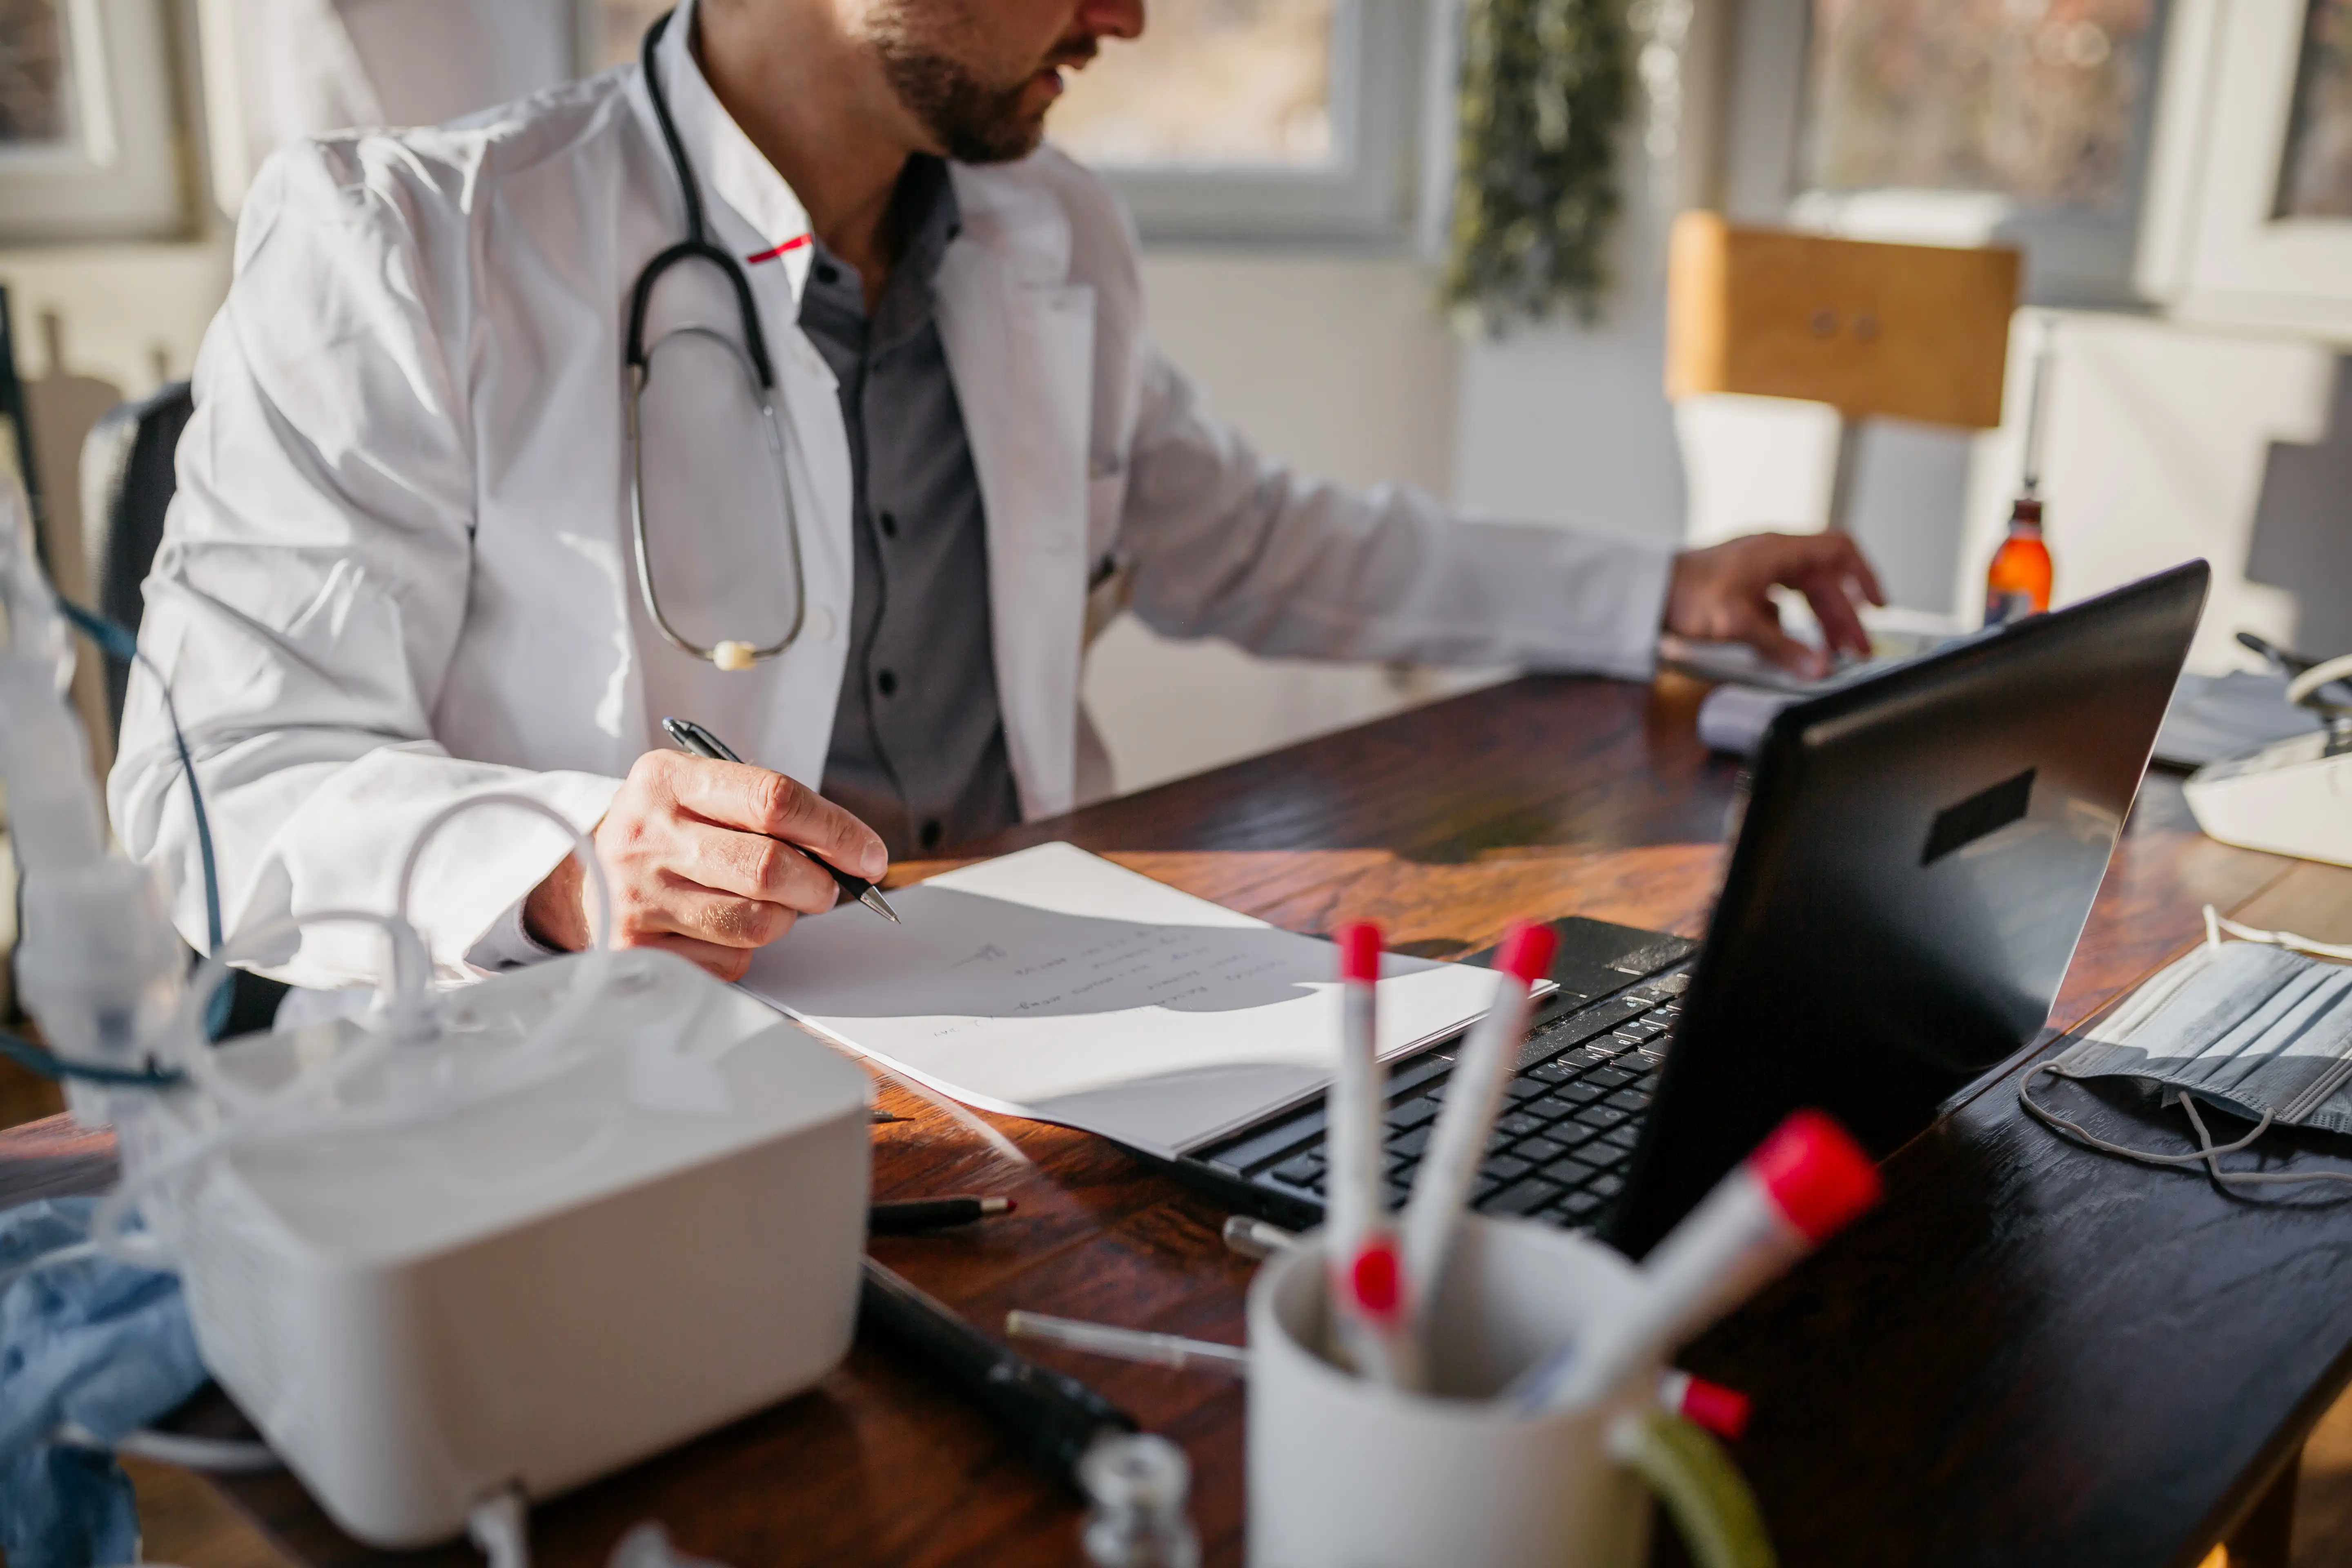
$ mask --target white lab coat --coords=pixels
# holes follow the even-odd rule
[[[833,376],[794,323],[807,247],[748,268],[775,366],[807,586],[807,630],[782,658],[729,673],[668,647],[641,609],[630,542],[622,363],[626,298],[642,266],[682,234],[682,202],[635,66],[438,130],[352,134],[289,147],[258,174],[239,224],[235,282],[195,365],[196,411],[178,450],[179,489],[147,592],[142,646],[170,683],[203,779],[231,934],[324,910],[393,908],[402,858],[424,821],[467,795],[520,790],[590,827],[668,712],[698,718],[751,757],[813,785],[822,777],[844,668],[852,574],[850,461]],[[938,320],[985,505],[995,678],[1024,815],[1051,816],[1108,786],[1078,699],[1092,571],[1118,560],[1135,612],[1163,634],[1222,636],[1262,653],[1646,672],[1659,623],[1668,554],[1557,529],[1458,521],[1418,492],[1348,490],[1297,475],[1250,449],[1146,338],[1133,231],[1110,190],[1049,150],[1012,166],[954,168],[963,227],[935,278]],[[565,849],[552,826],[488,809],[458,819],[423,860],[410,909],[444,976],[457,977]],[[768,634],[782,619],[763,583],[780,551],[777,510],[695,499],[653,531],[664,609],[697,640]],[[802,205],[708,89],[688,49],[690,5],[666,34],[658,64],[719,246],[749,257],[807,231]],[[194,823],[153,680],[134,674],[110,805],[130,852],[166,867],[179,930],[203,941]],[[357,926],[320,926],[267,946],[260,967],[299,984],[336,987],[374,978],[382,939]],[[655,333],[689,322],[740,337],[735,307],[716,270],[693,268],[656,292]]]

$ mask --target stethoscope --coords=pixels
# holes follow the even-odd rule
[[[626,419],[631,467],[631,521],[636,572],[643,605],[658,631],[674,647],[724,669],[741,669],[781,655],[798,638],[806,615],[806,596],[796,515],[785,461],[783,437],[774,406],[774,376],[748,278],[734,258],[708,240],[698,186],[667,106],[656,65],[656,47],[674,11],[654,21],[641,45],[641,68],[650,102],[680,184],[687,220],[687,237],[655,257],[640,273],[633,289],[625,360],[631,381]],[[698,326],[680,327],[675,332],[698,334],[715,341],[735,356],[761,408],[783,505],[795,596],[792,623],[780,639],[764,647],[742,640],[722,639],[707,647],[687,639],[667,620],[658,602],[650,561],[646,519],[639,405],[650,369],[643,330],[653,285],[675,264],[698,259],[719,268],[730,281],[739,303],[747,353],[719,332]]]

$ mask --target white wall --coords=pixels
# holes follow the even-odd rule
[[[2326,437],[2352,409],[2330,410],[2336,362],[2332,349],[2285,335],[2211,330],[2119,314],[2069,313],[2059,318],[2059,356],[2052,383],[2046,455],[2047,531],[2060,602],[2074,601],[2197,555],[2211,561],[2215,582],[2189,662],[2207,673],[2256,663],[2231,640],[2243,628],[2294,647],[2328,622],[2316,612],[2352,600],[2352,582],[2340,553],[2257,565],[2257,521],[2266,474],[2279,456]],[[2013,349],[2009,426],[1980,443],[1971,478],[1963,558],[1974,570],[1956,586],[1958,604],[1980,605],[1975,579],[2001,535],[2019,470],[2023,390]],[[2337,536],[2352,527],[2352,494],[2314,498],[2318,518],[2271,519],[2273,528],[2314,521]],[[2347,650],[2325,645],[2303,647],[2320,656]]]

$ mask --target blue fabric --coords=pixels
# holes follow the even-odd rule
[[[107,1452],[53,1446],[48,1439],[60,1425],[78,1425],[108,1445],[184,1403],[205,1380],[177,1277],[98,1257],[87,1258],[9,1279],[15,1269],[36,1258],[86,1239],[96,1199],[68,1198],[35,1202],[0,1214],[0,1547],[10,1568],[107,1568],[138,1560],[138,1530],[130,1481]]]

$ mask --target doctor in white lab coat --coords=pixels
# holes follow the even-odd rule
[[[1261,653],[1646,673],[1660,630],[1744,637],[1796,662],[1765,593],[1777,581],[1806,591],[1837,645],[1859,642],[1853,602],[1877,591],[1847,540],[1764,536],[1682,556],[1556,529],[1467,521],[1408,489],[1352,492],[1294,474],[1220,424],[1147,336],[1133,230],[1106,184],[1037,142],[1062,70],[1143,26],[1143,0],[686,0],[653,57],[715,244],[742,263],[772,358],[791,506],[783,506],[736,362],[680,329],[743,337],[732,285],[713,267],[675,268],[651,296],[647,339],[682,346],[646,436],[647,541],[663,610],[695,642],[772,640],[801,607],[801,634],[778,658],[730,671],[670,646],[648,618],[632,543],[625,318],[639,270],[683,236],[682,190],[635,65],[438,130],[345,134],[289,147],[262,169],[243,208],[232,292],[203,344],[167,533],[148,584],[142,646],[170,686],[202,777],[231,933],[331,909],[389,909],[403,857],[424,822],[469,795],[519,791],[591,831],[616,889],[619,941],[668,946],[726,975],[835,891],[793,844],[870,875],[885,862],[878,836],[818,795],[844,684],[854,573],[853,452],[835,376],[798,322],[817,248],[880,280],[894,262],[889,202],[911,155],[947,156],[959,223],[929,288],[984,517],[986,640],[1019,815],[1061,813],[1108,786],[1078,695],[1089,621],[1123,600],[1160,633],[1222,636]],[[588,925],[562,836],[517,811],[462,816],[425,854],[408,910],[448,979],[582,943]],[[110,802],[124,844],[168,870],[180,930],[204,932],[194,821],[154,680],[135,673]],[[262,967],[298,984],[341,987],[377,975],[381,938],[324,924],[275,944]],[[764,768],[699,761],[665,745],[663,715],[698,718]],[[804,595],[793,594],[786,543],[795,532]]]

